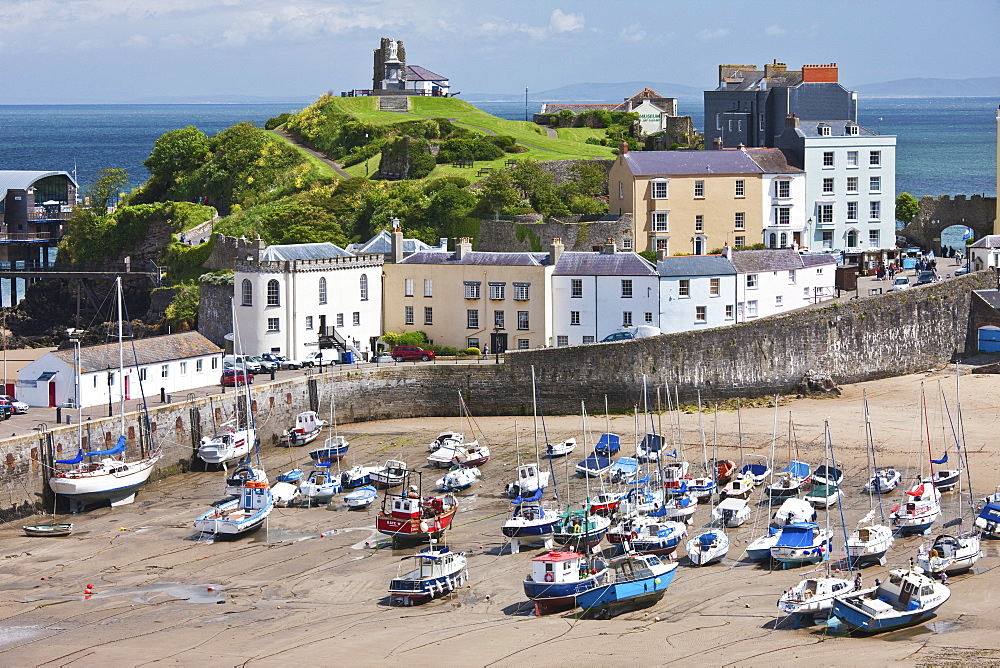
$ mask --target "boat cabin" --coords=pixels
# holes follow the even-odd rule
[[[519,466],[517,470],[518,483],[522,491],[533,491],[541,487],[545,487],[548,481],[542,482],[539,475],[538,463],[530,463]]]
[[[658,566],[660,562],[659,558],[653,555],[633,555],[613,562],[612,566],[615,572],[615,578],[616,582],[628,581],[653,577],[654,574],[650,568],[652,566]]]
[[[270,504],[270,490],[267,483],[262,481],[248,481],[243,488],[243,508],[253,510],[259,510],[267,508]]]
[[[407,474],[407,465],[405,462],[397,460],[388,460],[385,465],[385,473],[389,476],[401,476]]]
[[[543,555],[532,559],[532,580],[536,582],[575,582],[585,575],[587,570],[583,554],[571,551],[551,551]]]
[[[935,540],[932,546],[929,554],[931,558],[939,557],[942,558],[951,558],[955,556],[956,552],[959,548],[959,543],[953,536],[947,535],[939,535]]]

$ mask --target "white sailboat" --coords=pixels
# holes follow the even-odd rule
[[[124,311],[121,280],[118,276],[115,283],[118,315],[118,345],[119,367],[118,377],[120,426],[120,434],[116,445],[109,449],[84,452],[81,446],[75,458],[53,462],[58,466],[67,466],[71,468],[57,468],[49,479],[49,486],[56,495],[66,497],[73,513],[83,510],[86,505],[101,502],[109,502],[112,507],[133,503],[137,489],[147,481],[162,453],[157,447],[133,460],[126,456],[125,418],[123,330]],[[80,406],[79,395],[80,363],[77,359],[76,379],[77,387],[77,405]],[[78,438],[82,445],[82,420],[78,418]],[[145,410],[142,418],[148,421]]]
[[[885,556],[894,541],[893,529],[885,523],[881,495],[895,488],[898,483],[899,473],[893,469],[878,469],[875,448],[866,394],[863,397],[867,447],[870,458],[869,462],[874,473],[866,489],[870,496],[870,511],[858,524],[857,528],[848,538],[846,543],[849,562],[855,566],[860,567],[867,563],[877,563],[885,566]],[[876,509],[882,518],[880,522],[875,521]],[[895,475],[896,481],[892,485],[890,472]]]

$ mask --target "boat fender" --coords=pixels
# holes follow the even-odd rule
[[[428,532],[429,528],[429,526],[427,522],[423,520],[422,519],[420,523],[419,524],[420,531],[424,533]]]
[[[543,579],[547,582],[553,582],[554,580],[554,575],[551,573],[546,573]]]

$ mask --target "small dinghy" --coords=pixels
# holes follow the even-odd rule
[[[384,466],[376,469],[370,472],[369,477],[370,482],[378,489],[386,489],[401,485],[405,480],[408,474],[408,470],[406,462],[398,460],[387,460]]]
[[[323,446],[310,451],[309,455],[312,460],[317,463],[327,463],[340,460],[347,454],[350,444],[343,435],[334,435],[325,439]]]
[[[772,525],[779,528],[791,524],[815,521],[817,516],[816,509],[806,501],[801,499],[794,498],[792,499],[786,499],[772,517]]]
[[[917,563],[925,572],[935,574],[945,573],[949,574],[967,571],[977,562],[982,555],[981,546],[981,534],[977,531],[971,531],[953,536],[944,534],[937,536],[930,548],[925,548],[922,544],[918,554]]]
[[[368,507],[374,502],[377,497],[377,491],[374,486],[369,485],[365,485],[354,490],[344,495],[343,499],[346,506],[351,509],[360,509]]]
[[[771,556],[771,549],[777,542],[780,535],[780,529],[773,527],[768,527],[768,533],[750,542],[746,549],[747,558],[752,561],[763,561],[770,560]]]
[[[574,438],[570,438],[556,444],[548,443],[546,446],[546,454],[551,458],[556,458],[566,456],[573,452],[577,444],[576,439]]]
[[[467,489],[477,480],[481,477],[481,473],[477,467],[472,467],[468,468],[461,466],[454,466],[445,476],[439,479],[436,484],[438,489],[448,492],[461,491]]]
[[[303,470],[299,468],[295,468],[281,474],[276,477],[277,482],[291,483],[293,484],[299,482],[302,478],[304,474]]]
[[[837,484],[820,484],[815,486],[804,496],[804,500],[816,508],[828,508],[836,504],[842,500],[843,495]]]
[[[808,563],[817,563],[828,559],[832,546],[832,532],[812,522],[801,522],[782,527],[777,541],[771,549],[771,558],[781,563],[783,567],[793,567]]]
[[[595,453],[590,455],[584,460],[577,465],[575,470],[587,477],[596,478],[606,474],[612,468],[612,461],[606,457]]]
[[[864,487],[864,492],[878,494],[887,494],[895,490],[898,486],[901,480],[901,475],[899,471],[893,468],[884,468],[877,470]]]
[[[56,524],[48,524],[23,526],[22,529],[25,535],[35,537],[63,537],[68,536],[72,533],[74,525],[71,523],[58,523]]]
[[[317,468],[310,472],[307,478],[299,483],[300,494],[308,500],[310,504],[317,503],[325,503],[330,501],[334,495],[341,492],[343,488],[339,478],[335,473],[331,475],[328,467]]]
[[[639,462],[637,459],[628,457],[620,457],[612,466],[610,470],[610,479],[612,483],[626,483],[632,480],[637,476],[639,468]]]
[[[595,453],[603,457],[609,458],[617,454],[620,449],[620,437],[612,433],[603,433],[600,437],[595,447]]]
[[[532,559],[532,572],[523,582],[524,594],[535,603],[535,614],[539,616],[576,607],[578,595],[605,583],[608,578],[607,562],[599,556],[589,557],[576,551],[551,551]]]
[[[714,463],[715,475],[715,479],[718,485],[723,486],[732,480],[736,474],[736,466],[734,462],[730,460],[715,460]]]
[[[815,483],[821,485],[831,485],[838,486],[842,480],[844,475],[840,462],[834,462],[831,464],[822,464],[815,469],[811,475],[811,480]]]
[[[341,484],[344,489],[353,489],[372,484],[371,477],[373,472],[377,471],[380,467],[364,467],[357,465],[341,473]]]
[[[686,543],[687,556],[693,566],[703,566],[722,559],[728,552],[730,545],[730,541],[726,533],[719,529],[714,529],[703,532],[690,540]]]
[[[304,446],[315,440],[327,424],[326,420],[320,419],[315,411],[305,411],[297,414],[294,426],[283,432],[279,438],[279,445],[287,447]]]
[[[506,484],[504,492],[506,496],[513,498],[532,494],[547,487],[551,477],[551,473],[546,471],[540,471],[537,463],[530,463],[517,466],[517,478],[515,482]]]
[[[932,580],[920,568],[891,570],[889,580],[874,587],[835,597],[832,613],[843,623],[858,630],[872,632],[899,628],[921,622],[933,616],[934,612],[949,599],[951,592],[948,586]]]
[[[843,578],[823,577],[802,579],[798,584],[784,592],[778,601],[778,609],[785,614],[817,614],[828,610],[832,610],[835,597],[849,593],[853,590],[853,583]]]
[[[431,545],[422,549],[415,554],[403,557],[403,563],[410,559],[417,560],[417,569],[391,580],[388,592],[390,605],[409,606],[425,602],[453,591],[465,583],[469,579],[466,571],[467,559],[464,552],[453,552],[446,546]]]
[[[676,572],[677,562],[667,562],[654,555],[641,555],[627,554],[611,561],[610,582],[577,595],[576,600],[584,614],[606,619],[622,612],[650,606],[661,600]]]
[[[740,526],[745,523],[751,514],[751,510],[745,499],[727,498],[719,503],[716,507],[712,509],[712,516],[713,522],[718,523],[726,527],[733,528]]]

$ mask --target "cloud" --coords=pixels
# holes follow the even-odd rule
[[[698,34],[699,38],[706,40],[721,38],[727,36],[731,31],[727,28],[718,28],[716,29],[703,29]]]
[[[628,42],[639,42],[644,40],[647,38],[647,34],[645,30],[642,30],[640,24],[631,24],[621,30],[618,35],[620,40]]]
[[[789,32],[784,28],[777,24],[773,24],[764,29],[764,34],[767,36],[778,36],[787,34]]]
[[[571,32],[584,28],[585,20],[583,14],[565,14],[559,9],[554,9],[550,19],[550,28],[553,33]]]

